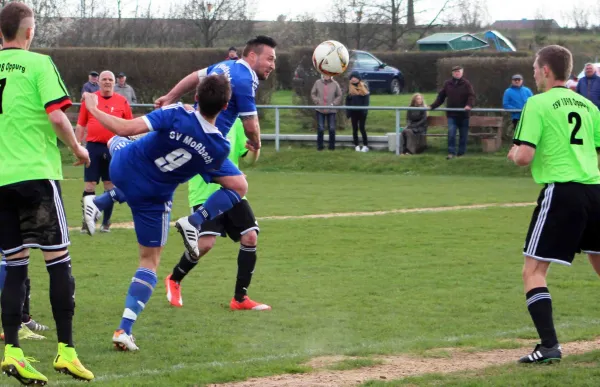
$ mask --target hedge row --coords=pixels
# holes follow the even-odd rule
[[[484,51],[452,51],[450,52],[411,52],[405,53],[383,52],[374,52],[373,54],[388,65],[398,68],[403,73],[405,81],[405,91],[414,92],[426,92],[436,90],[438,86],[437,81],[437,73],[436,62],[443,58],[451,58],[456,59],[455,63],[461,64],[471,58],[488,57],[498,59],[516,57],[529,57],[533,54],[526,52],[514,52],[508,53]]]
[[[70,93],[74,98],[79,96],[82,85],[86,82],[90,70],[102,71],[110,70],[116,73],[123,71],[127,74],[128,81],[135,90],[139,103],[151,103],[158,97],[169,91],[178,81],[193,71],[206,67],[214,63],[224,60],[223,49],[146,49],[78,48],[62,48],[58,49],[38,49],[34,51],[51,56],[59,70]],[[270,95],[276,86],[276,74],[265,82],[261,82],[257,97],[258,103],[269,103]]]
[[[124,49],[102,48],[60,48],[58,49],[37,49],[36,51],[51,56],[59,69],[69,90],[73,96],[78,96],[82,85],[87,81],[87,74],[91,69],[99,71],[109,69],[116,73],[122,71],[128,75],[128,82],[135,88],[139,101],[148,103],[166,92],[186,74],[224,59],[223,50],[219,48],[209,49]],[[498,58],[517,56],[530,56],[530,53],[460,52],[378,52],[374,54],[389,65],[399,68],[405,76],[405,91],[434,91],[437,87],[436,63],[438,59],[449,57],[456,58],[488,56]],[[259,103],[268,103],[271,91],[278,89],[290,89],[294,87],[293,73],[301,63],[306,70],[310,68],[313,47],[298,47],[286,52],[281,51],[277,53],[277,65],[275,73],[265,82],[261,82],[258,95]]]
[[[524,79],[524,85],[529,87],[535,95],[536,89],[532,66],[535,58],[532,56],[527,58],[498,58],[494,57],[480,58],[448,58],[439,60],[437,66],[437,81],[439,85],[451,77],[451,68],[456,65],[461,64],[464,68],[464,77],[472,83],[476,96],[476,107],[501,107],[504,91],[510,86],[512,74],[521,74]]]

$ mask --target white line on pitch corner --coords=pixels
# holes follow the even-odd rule
[[[473,210],[496,208],[527,207],[535,205],[533,202],[519,202],[515,203],[495,203],[451,206],[397,209],[377,211],[357,212],[326,213],[320,214],[294,215],[271,216],[257,217],[257,221],[274,220],[287,220],[310,219],[324,219],[342,217],[352,217],[379,216],[393,214],[426,213],[430,212],[435,213],[452,211]],[[124,222],[122,223],[115,223],[110,226],[114,229],[133,229],[133,222]],[[76,230],[76,227],[70,227],[69,230]],[[174,222],[170,222],[170,226],[174,227]]]

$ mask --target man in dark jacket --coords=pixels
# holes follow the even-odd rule
[[[431,106],[431,110],[436,108],[446,101],[446,108],[460,108],[466,111],[449,111],[446,113],[448,122],[448,154],[447,159],[451,159],[457,156],[463,156],[466,151],[469,123],[469,113],[475,101],[475,93],[470,82],[463,78],[463,68],[455,65],[452,69],[452,79],[445,82],[436,99]],[[456,133],[458,129],[459,135],[459,144],[458,153],[456,153]]]
[[[591,63],[587,63],[584,70],[585,76],[579,80],[576,88],[576,92],[588,99],[595,105],[600,109],[600,77],[597,75],[595,66]]]

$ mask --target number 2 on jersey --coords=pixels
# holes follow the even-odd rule
[[[155,160],[156,166],[163,172],[169,172],[174,170],[182,166],[186,163],[192,159],[192,155],[186,150],[182,148],[180,148],[171,152],[164,157],[161,157]]]
[[[0,79],[0,114],[3,114],[2,103],[2,98],[4,89],[6,85],[6,78],[2,78],[4,79]]]
[[[571,112],[568,116],[568,120],[569,124],[573,124],[574,120],[575,126],[572,132],[570,139],[570,144],[577,145],[583,145],[583,139],[579,139],[575,137],[580,129],[581,127],[581,116],[576,112]]]

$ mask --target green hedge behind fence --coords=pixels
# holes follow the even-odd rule
[[[480,58],[447,58],[439,60],[437,66],[437,81],[439,85],[451,77],[451,68],[458,64],[464,66],[464,77],[472,83],[476,96],[476,107],[502,107],[502,101],[504,92],[511,84],[511,77],[515,74],[521,74],[524,79],[524,85],[530,88],[535,95],[536,88],[533,76],[533,67],[534,57],[520,58],[508,58],[482,57]]]
[[[55,49],[36,49],[35,51],[52,56],[71,94],[76,100],[79,96],[81,87],[87,80],[87,75],[90,70],[100,71],[108,69],[116,73],[123,71],[127,74],[129,83],[135,88],[139,103],[150,103],[156,98],[164,94],[182,78],[193,71],[223,60],[225,51],[221,48],[197,49],[127,49],[105,48],[59,48]],[[399,68],[403,72],[405,79],[405,90],[410,92],[417,91],[425,92],[437,89],[437,71],[436,64],[439,59],[452,57],[465,66],[466,60],[483,56],[498,59],[505,59],[509,57],[529,57],[532,53],[520,52],[514,53],[470,52],[375,52],[374,54],[389,65]],[[277,52],[277,69],[267,82],[261,82],[258,95],[258,104],[269,104],[271,93],[277,89],[291,89],[293,85],[293,76],[295,68],[303,61],[309,67],[314,47],[298,47],[285,52]],[[485,70],[484,69],[469,69],[469,73]]]

